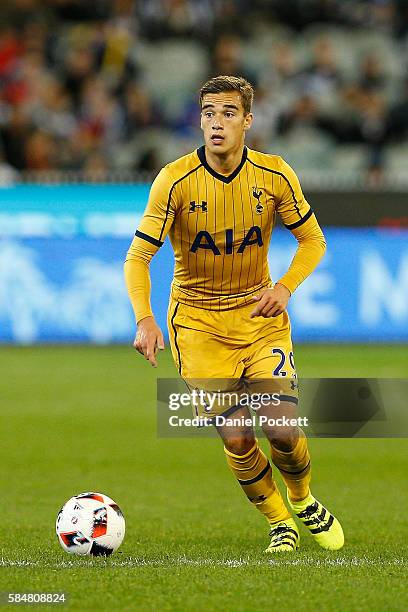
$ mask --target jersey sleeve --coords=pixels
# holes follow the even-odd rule
[[[129,296],[137,322],[153,314],[150,302],[150,287],[151,289],[149,266],[151,259],[162,245],[175,217],[176,205],[174,190],[174,181],[167,167],[164,167],[160,172],[153,183],[150,191],[148,203],[145,211],[127,254],[124,267],[125,279]]]
[[[167,167],[164,167],[153,182],[150,192],[147,206],[138,228],[135,233],[135,237],[145,242],[158,248],[162,245],[167,234],[174,220],[176,206],[174,188],[174,181]]]
[[[286,286],[292,294],[301,283],[312,273],[319,263],[325,252],[326,248],[326,243],[324,235],[316,219],[314,213],[305,223],[295,229],[291,230],[298,242],[298,247],[293,259],[288,270],[277,282]]]
[[[306,200],[302,191],[298,177],[289,164],[279,157],[279,174],[281,178],[280,183],[280,188],[277,194],[276,210],[280,216],[285,226],[291,230],[298,228],[312,216],[313,212],[310,206]]]
[[[281,190],[278,194],[277,210],[285,226],[294,235],[298,242],[298,248],[287,272],[277,283],[285,285],[292,294],[296,289],[316,267],[324,254],[326,247],[325,239],[322,231],[310,206],[307,202],[303,194],[298,177],[290,166],[280,157]]]

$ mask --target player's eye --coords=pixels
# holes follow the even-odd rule
[[[234,116],[235,115],[231,112],[226,112],[225,115],[227,118],[230,118]]]
[[[205,115],[205,117],[210,118],[214,115],[213,114],[212,112],[206,112]]]

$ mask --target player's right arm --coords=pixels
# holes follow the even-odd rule
[[[164,342],[163,335],[154,318],[150,301],[151,284],[149,267],[151,259],[162,245],[174,219],[175,213],[174,182],[167,167],[164,167],[159,173],[152,185],[147,206],[145,212],[128,251],[124,266],[125,279],[129,296],[134,312],[137,325],[137,329],[134,346],[153,366],[157,365],[155,356],[158,349],[164,349]]]

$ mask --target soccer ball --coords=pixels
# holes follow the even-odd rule
[[[125,519],[118,505],[109,497],[101,493],[90,492],[77,495],[68,500],[58,513],[56,524],[56,532],[62,548],[68,553],[80,555],[108,556],[117,550],[122,543],[125,533]]]

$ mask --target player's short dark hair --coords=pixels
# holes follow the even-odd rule
[[[239,93],[241,98],[243,108],[245,114],[250,113],[252,105],[254,93],[253,87],[247,80],[241,77],[221,75],[212,78],[205,83],[201,88],[199,98],[201,108],[202,104],[203,98],[206,94],[214,93],[218,93],[235,91]]]

